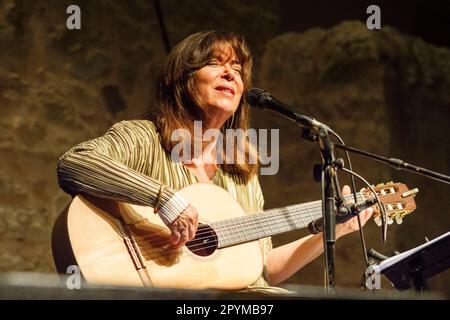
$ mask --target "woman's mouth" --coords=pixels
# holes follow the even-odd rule
[[[233,88],[228,86],[219,86],[215,88],[215,89],[224,93],[230,96],[234,96],[235,92]]]

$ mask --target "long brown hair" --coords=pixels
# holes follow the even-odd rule
[[[195,33],[186,38],[173,48],[162,68],[155,97],[157,109],[152,116],[146,115],[154,121],[161,135],[162,143],[166,151],[170,153],[172,149],[178,142],[171,140],[172,131],[183,128],[193,133],[194,122],[198,113],[198,107],[192,99],[194,90],[192,79],[196,71],[207,65],[214,56],[215,50],[219,47],[227,46],[233,49],[242,68],[241,75],[244,86],[244,92],[239,105],[234,115],[225,122],[221,130],[224,134],[226,129],[241,129],[246,132],[249,126],[249,107],[245,98],[246,90],[251,87],[251,74],[253,62],[251,53],[247,44],[242,37],[232,32],[215,30]],[[224,162],[222,166],[223,171],[237,175],[245,181],[257,173],[259,161],[256,149],[246,138],[240,140],[233,138],[234,162],[227,161],[226,146],[226,138],[223,142],[223,158]],[[245,159],[256,159],[256,161],[245,161],[245,163],[237,163],[236,159],[239,146],[244,146],[245,154]]]

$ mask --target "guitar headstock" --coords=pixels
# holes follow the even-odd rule
[[[402,223],[404,217],[416,209],[416,204],[414,200],[415,195],[420,191],[416,188],[411,190],[404,184],[400,183],[389,182],[385,184],[383,183],[373,187],[379,198],[385,208],[387,216],[387,223],[392,224],[394,220],[398,224]],[[375,223],[379,226],[381,226],[381,213],[378,204],[373,206],[374,211],[373,215]],[[374,196],[372,192],[368,187],[361,190],[361,194],[364,200],[369,198],[373,198]]]

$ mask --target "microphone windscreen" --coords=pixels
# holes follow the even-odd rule
[[[262,95],[265,91],[259,88],[252,87],[254,88],[251,88],[247,91],[246,98],[249,103],[253,105],[258,106],[262,103],[261,98]]]

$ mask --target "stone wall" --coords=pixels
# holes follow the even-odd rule
[[[275,96],[326,123],[342,136],[347,144],[373,153],[402,159],[411,163],[444,173],[449,173],[450,139],[447,134],[449,109],[450,69],[450,50],[429,45],[418,39],[402,35],[392,28],[384,27],[381,32],[370,32],[359,22],[345,22],[328,30],[312,29],[303,33],[288,33],[272,38],[267,44],[261,63],[262,67],[257,77],[260,86],[267,89]],[[398,172],[383,164],[368,160],[356,155],[352,157],[354,170],[374,184],[390,181],[404,182],[411,188],[419,187],[420,193],[416,198],[418,209],[405,219],[403,225],[389,225],[387,246],[382,247],[380,230],[370,221],[365,229],[367,245],[391,256],[394,250],[403,251],[425,242],[424,237],[433,238],[449,230],[450,222],[448,215],[450,205],[445,199],[449,188],[445,185],[404,171]],[[278,192],[265,192],[266,202],[279,206],[287,202],[292,203],[305,201],[320,197],[320,185],[313,183],[311,167],[320,160],[319,148],[301,139],[299,129],[279,117],[258,118],[257,125],[263,127],[281,128],[280,172],[276,177],[262,177],[264,189]],[[337,243],[337,284],[358,286],[362,272],[362,253],[356,232]],[[294,277],[295,281],[306,284],[313,279],[315,284],[322,284],[322,259],[318,259]],[[449,271],[433,279],[433,289],[447,291]],[[299,233],[295,232],[289,236],[277,238],[280,244],[298,237]]]
[[[151,104],[156,80],[166,52],[154,2],[145,0],[129,1],[114,0],[76,1],[81,9],[82,30],[67,30],[66,25],[66,9],[73,1],[50,0],[46,1],[6,0],[0,2],[0,169],[0,271],[14,270],[47,272],[54,270],[50,247],[50,237],[53,221],[71,199],[58,188],[55,169],[57,158],[75,144],[102,134],[116,121],[140,117]],[[216,5],[207,0],[193,1],[162,1],[161,9],[172,45],[191,33],[205,29],[233,27],[247,25],[244,32],[257,53],[262,51],[265,41],[277,31],[277,4],[270,1],[251,1],[244,5],[235,0]],[[250,24],[247,18],[249,12],[259,13]]]
[[[82,30],[67,31],[65,10],[71,1],[45,1],[5,0],[0,2],[0,271],[54,271],[50,247],[51,228],[57,216],[71,199],[57,187],[55,164],[58,157],[76,143],[100,135],[117,120],[139,117],[151,103],[157,74],[166,53],[153,1],[77,1],[82,10]],[[206,0],[181,2],[169,0],[162,2],[161,7],[172,45],[192,32],[213,28],[233,28],[246,36],[255,53],[255,84],[268,90],[281,100],[325,122],[338,131],[348,144],[376,153],[393,156],[445,173],[449,172],[449,138],[446,134],[449,102],[449,73],[450,50],[429,45],[418,39],[405,36],[386,26],[381,32],[368,32],[360,22],[347,22],[328,29],[311,29],[303,33],[279,34],[278,3],[271,1],[252,1],[242,4],[237,0],[214,4]],[[444,201],[448,187],[410,174],[393,172],[386,166],[353,156],[354,169],[374,183],[395,179],[421,189],[421,193],[417,198],[419,209],[400,226],[390,226],[387,247],[380,247],[380,231],[371,223],[365,228],[368,245],[389,254],[394,250],[405,250],[421,243],[425,234],[433,238],[449,229],[450,221],[446,215],[450,206]],[[281,158],[279,175],[260,177],[268,208],[320,198],[319,185],[312,182],[311,165],[320,161],[317,147],[300,139],[298,129],[280,118],[256,110],[253,114],[254,126],[264,128],[281,128],[280,146]],[[339,286],[359,286],[362,263],[358,237],[354,234],[338,242],[337,278]],[[304,284],[322,284],[323,259],[318,259],[289,281]],[[297,238],[305,232],[299,231],[275,238],[274,242],[278,245]],[[437,290],[450,286],[447,279],[441,283],[433,283]]]
[[[53,267],[50,249],[50,233],[55,218],[70,199],[58,187],[55,174],[55,160],[73,144],[102,134],[114,121],[122,118],[137,117],[149,104],[156,71],[165,54],[157,29],[158,25],[153,16],[153,8],[144,1],[137,2],[125,8],[125,1],[81,1],[82,13],[82,31],[71,31],[66,28],[66,8],[70,3],[66,1],[4,1],[1,6],[0,33],[0,128],[1,134],[0,187],[1,209],[0,220],[1,240],[0,247],[0,270],[52,271]]]

